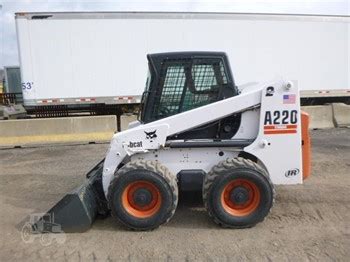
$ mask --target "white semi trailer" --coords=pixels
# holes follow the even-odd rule
[[[24,104],[30,106],[66,105],[103,105],[114,106],[139,104],[145,84],[144,74],[147,70],[146,54],[172,51],[222,51],[227,53],[238,85],[251,81],[270,79],[281,75],[297,81],[301,90],[340,90],[345,93],[349,93],[350,81],[350,16],[320,16],[224,13],[152,13],[108,12],[84,13],[16,13],[16,21]]]

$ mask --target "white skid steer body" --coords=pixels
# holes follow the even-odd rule
[[[114,134],[104,162],[102,179],[103,189],[106,197],[111,179],[118,170],[118,166],[126,160],[150,160],[157,161],[166,166],[175,175],[184,170],[199,169],[207,172],[219,162],[227,158],[237,157],[241,152],[245,152],[257,158],[259,164],[265,168],[273,184],[300,184],[303,180],[302,159],[301,124],[300,99],[297,84],[289,81],[279,80],[268,83],[250,85],[241,90],[239,95],[181,113],[146,124],[136,123],[131,123],[128,130]],[[241,113],[241,123],[237,133],[231,139],[218,142],[214,140],[177,140],[167,141],[168,137],[214,121],[219,120],[235,113]],[[177,147],[171,147],[172,143],[185,143],[187,146]],[[245,145],[239,148],[238,144]],[[197,147],[201,142],[203,146]],[[230,143],[235,146],[229,147]]]

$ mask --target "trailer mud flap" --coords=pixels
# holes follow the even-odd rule
[[[33,231],[39,233],[44,233],[48,232],[53,233],[83,232],[89,229],[94,221],[97,215],[101,215],[104,216],[108,214],[107,202],[102,189],[102,178],[103,160],[87,174],[87,180],[81,185],[65,196],[42,217],[32,225]]]

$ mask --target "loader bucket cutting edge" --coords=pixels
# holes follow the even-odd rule
[[[43,216],[32,225],[33,231],[39,233],[45,233],[47,232],[54,233],[83,232],[89,229],[94,221],[97,215],[106,215],[108,212],[107,204],[102,187],[102,172],[104,159],[87,174],[87,178],[83,184],[66,195]]]

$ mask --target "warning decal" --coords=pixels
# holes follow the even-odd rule
[[[292,134],[297,133],[297,125],[295,124],[291,124],[289,125],[265,125],[264,128],[264,134],[271,134],[269,135],[278,134]]]

